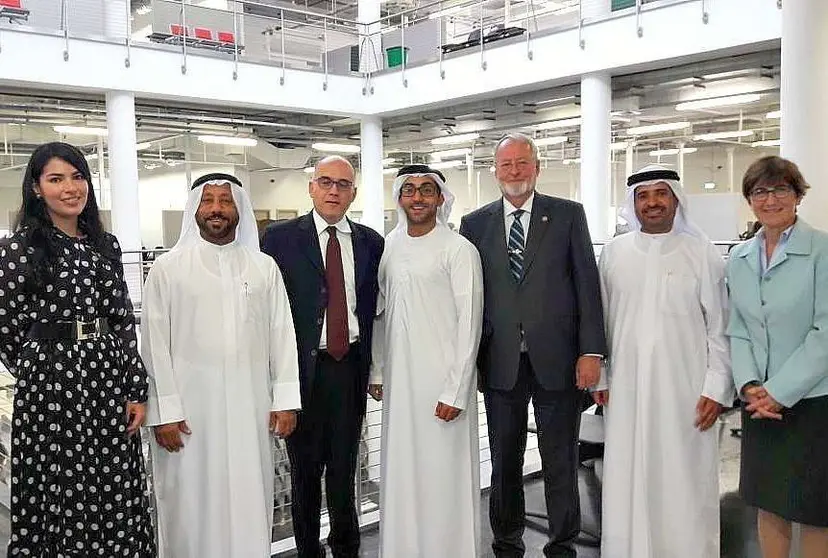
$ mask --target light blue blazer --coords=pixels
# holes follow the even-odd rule
[[[784,256],[775,258],[763,277],[760,271],[760,251],[763,243],[755,238],[735,247],[729,257],[727,273],[731,304],[728,334],[731,340],[732,368],[737,391],[753,380],[761,382],[775,400],[786,407],[791,407],[802,399],[828,395],[828,234],[813,228],[799,218],[791,233]]]

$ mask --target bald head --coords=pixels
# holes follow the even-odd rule
[[[355,176],[354,168],[348,160],[340,156],[333,155],[323,158],[316,164],[313,177],[309,184],[309,192],[313,202],[315,211],[329,224],[333,225],[340,221],[348,210],[356,195]]]

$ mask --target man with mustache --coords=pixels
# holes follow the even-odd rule
[[[462,218],[460,232],[476,246],[481,256],[485,283],[483,331],[478,358],[481,388],[484,394],[492,459],[491,497],[489,514],[494,537],[493,548],[496,558],[522,557],[526,549],[522,540],[525,512],[522,477],[527,434],[529,400],[533,402],[543,473],[550,539],[544,549],[545,556],[575,557],[574,542],[580,527],[577,439],[585,389],[598,383],[602,356],[606,351],[598,274],[584,210],[580,204],[534,192],[540,169],[538,150],[531,138],[520,134],[509,134],[499,141],[495,150],[495,175],[504,197]]]
[[[375,328],[370,392],[375,399],[383,399],[380,552],[382,557],[405,558],[435,557],[476,558],[480,555],[479,501],[480,497],[478,425],[475,362],[482,320],[483,281],[479,255],[473,245],[447,226],[454,198],[441,173],[425,165],[409,165],[400,169],[392,192],[398,203],[399,225],[389,234],[380,267],[380,311]]]
[[[735,393],[730,372],[729,344],[725,335],[726,315],[725,265],[717,250],[690,219],[677,172],[658,165],[650,165],[628,178],[626,204],[621,213],[633,231],[614,239],[603,249],[599,265],[610,348],[607,371],[592,397],[598,404],[606,404],[601,556],[605,558],[718,558],[719,554],[719,498],[717,433],[713,427],[724,405],[732,405]]]
[[[265,558],[270,556],[274,474],[271,433],[286,438],[294,430],[300,401],[296,343],[289,304],[281,274],[272,259],[260,252],[254,210],[238,179],[228,174],[209,174],[196,180],[187,201],[180,239],[170,252],[159,257],[152,267],[145,285],[142,318],[142,352],[150,382],[147,425],[154,426],[153,473],[158,509],[159,558]]]
[[[308,188],[314,209],[304,216],[268,227],[262,242],[263,251],[274,258],[283,272],[298,339],[302,407],[296,432],[286,442],[291,467],[293,527],[299,558],[322,558],[326,552],[320,543],[321,479],[325,475],[326,500],[330,519],[330,534],[327,541],[335,558],[358,558],[360,539],[354,489],[360,434],[366,409],[372,333],[377,301],[377,272],[384,245],[384,239],[370,228],[350,221],[345,215],[356,196],[355,172],[349,161],[339,156],[325,157],[317,163]]]

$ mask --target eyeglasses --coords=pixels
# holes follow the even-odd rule
[[[752,201],[762,202],[766,201],[771,194],[778,200],[785,200],[790,198],[794,193],[794,189],[789,185],[778,185],[780,186],[768,187],[756,187],[748,194]]]
[[[324,190],[330,190],[335,183],[339,190],[347,191],[352,189],[354,186],[353,182],[345,179],[335,180],[329,177],[324,176],[314,179],[314,181],[318,186]]]
[[[411,184],[405,184],[401,187],[400,194],[403,197],[413,197],[417,191],[424,198],[432,198],[437,196],[440,192],[439,187],[433,184],[423,184],[419,186],[415,186]]]

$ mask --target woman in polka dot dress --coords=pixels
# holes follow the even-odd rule
[[[147,382],[137,347],[133,313],[123,275],[118,242],[102,228],[86,159],[76,148],[61,142],[41,145],[32,155],[23,181],[23,202],[15,232],[0,251],[0,359],[16,378],[12,430],[11,536],[7,555],[52,558],[107,556],[112,557],[151,558],[157,554],[150,520],[139,430],[144,418]]]

